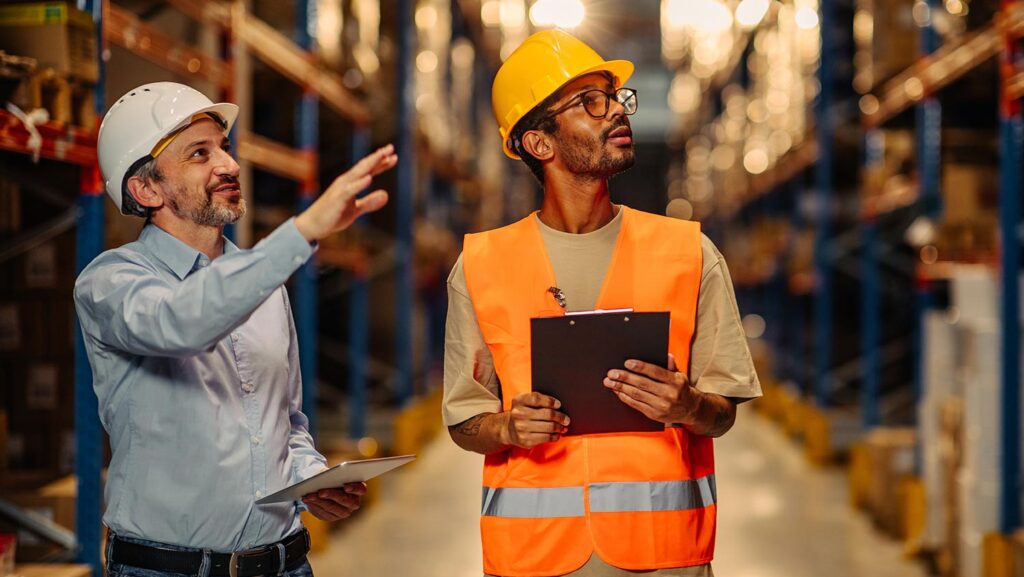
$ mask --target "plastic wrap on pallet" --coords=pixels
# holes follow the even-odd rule
[[[963,461],[957,480],[960,511],[959,568],[961,577],[981,577],[983,557],[983,541],[986,534],[998,531],[1000,510],[999,494],[1000,466],[998,449],[1001,439],[999,412],[1000,388],[1000,338],[996,329],[965,329],[965,357],[961,372],[964,378],[963,401],[964,405],[963,424]]]
[[[941,452],[942,440],[940,409],[946,399],[957,394],[956,378],[957,354],[956,326],[951,315],[945,311],[931,311],[925,314],[924,325],[926,347],[924,363],[925,372],[923,380],[924,385],[918,409],[918,421],[922,452],[922,470],[927,506],[927,516],[920,546],[927,550],[935,550],[945,545],[948,514],[945,496],[947,492],[945,485]]]

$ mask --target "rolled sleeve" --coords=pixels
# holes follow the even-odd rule
[[[713,393],[739,400],[747,400],[762,396],[760,383],[753,365],[734,292],[733,286],[724,257],[707,237],[702,237],[704,264],[699,295],[696,329],[691,352],[690,378],[696,388],[704,392]]]
[[[501,411],[500,385],[497,378],[491,353],[484,341],[466,285],[460,256],[448,278],[448,313],[446,321],[444,374],[444,395],[442,407],[443,420],[446,426],[454,426],[482,413],[496,413]]]

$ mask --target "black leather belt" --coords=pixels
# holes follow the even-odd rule
[[[209,573],[210,577],[251,577],[280,574],[282,570],[289,571],[302,565],[311,546],[308,531],[302,530],[276,543],[249,550],[232,553],[205,553],[200,550],[182,551],[130,542],[115,536],[107,563],[124,565],[157,571],[190,575],[198,575],[205,554],[210,556],[211,567]],[[283,564],[280,556],[283,545],[284,555]]]

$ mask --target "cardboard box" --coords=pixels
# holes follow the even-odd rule
[[[96,43],[95,27],[90,14],[76,9],[62,2],[41,2],[0,6],[0,48],[11,54],[38,59],[39,68],[53,68],[57,73],[86,82],[96,82],[98,78],[98,53]]]
[[[880,427],[871,432],[867,437],[866,444],[871,464],[872,476],[868,496],[868,508],[878,525],[888,533],[899,538],[905,537],[902,514],[904,510],[900,488],[904,480],[910,478],[914,469],[914,453],[916,441],[916,432],[914,428]]]

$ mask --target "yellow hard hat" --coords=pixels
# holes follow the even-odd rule
[[[498,71],[492,86],[492,107],[499,129],[505,154],[514,159],[519,159],[519,155],[510,147],[510,135],[513,128],[527,113],[569,81],[586,74],[603,71],[611,72],[616,90],[633,74],[634,66],[631,62],[623,60],[606,61],[591,48],[576,38],[560,30],[545,30],[531,35],[507,58]]]

